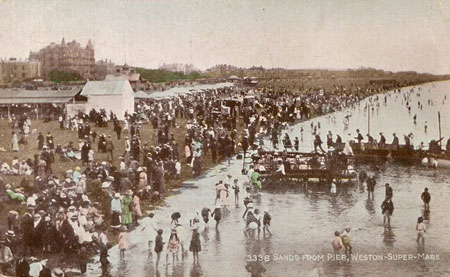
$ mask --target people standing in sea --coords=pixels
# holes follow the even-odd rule
[[[209,208],[205,207],[201,210],[201,215],[203,219],[205,226],[206,229],[208,226],[209,218],[209,214],[210,216],[211,210]]]
[[[351,229],[350,227],[346,227],[342,233],[341,236],[342,242],[345,249],[345,254],[351,254],[352,252],[351,240],[350,233]]]
[[[148,228],[149,235],[148,235],[150,239],[148,241],[149,253],[149,257],[153,256],[152,255],[152,246],[158,230],[155,225],[154,218],[154,213],[150,212],[148,216],[147,226]]]
[[[238,179],[234,179],[234,182],[232,187],[234,191],[235,201],[235,206],[238,207],[239,207],[239,197],[240,187],[238,183]]]
[[[394,205],[391,198],[392,197],[386,196],[386,198],[383,202],[381,206],[383,217],[383,223],[385,227],[388,226],[389,228],[390,224],[390,217],[392,216],[394,209]],[[387,221],[387,226],[386,224]]]
[[[157,235],[155,238],[155,247],[154,249],[157,255],[156,264],[156,269],[158,269],[160,259],[161,255],[161,253],[163,250],[164,244],[162,236],[163,232],[162,228],[157,231]]]
[[[197,261],[198,263],[198,254],[201,250],[201,245],[200,236],[198,230],[198,226],[193,227],[193,231],[190,244],[189,249],[193,254],[193,262]]]
[[[372,195],[372,200],[374,197],[374,190],[376,183],[375,176],[371,176],[366,179],[368,194],[368,198],[370,199]]]
[[[243,195],[244,200],[243,198],[245,208],[246,208],[242,217],[245,218],[245,216],[247,212],[249,209],[249,205],[252,201],[250,197],[252,196],[250,194],[251,188],[247,186]]]
[[[271,216],[268,209],[264,209],[263,222],[263,236],[265,236],[265,232],[267,231],[271,237],[272,234],[270,230],[269,229],[269,228],[271,221]]]
[[[180,224],[177,224],[176,228],[175,228],[177,236],[179,240],[179,245],[181,249],[181,255],[183,261],[184,259],[185,254],[187,254],[187,250],[185,248],[185,231],[184,227]],[[198,227],[198,224],[197,225]]]
[[[340,250],[344,247],[342,240],[340,236],[340,232],[339,231],[335,231],[334,237],[331,243],[332,244],[333,250],[335,255],[339,254]]]
[[[178,262],[178,252],[180,245],[180,241],[177,235],[177,233],[175,229],[172,229],[171,232],[168,242],[167,249],[168,251],[166,255],[166,267],[169,263],[168,262],[169,253],[173,254],[172,255],[172,263],[175,264],[175,258]]]
[[[217,204],[215,209],[214,210],[211,215],[211,217],[214,217],[214,219],[216,222],[216,230],[218,227],[219,223],[221,219],[221,217],[222,209],[220,204]]]
[[[430,206],[429,204],[431,200],[431,196],[429,192],[428,193],[428,189],[427,187],[423,190],[425,191],[421,194],[421,198],[424,204],[424,207],[425,211],[429,211]]]
[[[426,227],[423,221],[424,221],[423,217],[418,217],[417,223],[416,225],[417,238],[416,240],[419,244],[421,239],[423,245],[425,242],[425,237]]]
[[[393,197],[393,192],[392,188],[389,183],[386,183],[385,186],[385,197],[388,197],[392,199]]]
[[[122,259],[125,258],[125,251],[128,246],[127,230],[127,226],[123,226],[120,228],[120,232],[118,238],[120,254],[120,258]]]

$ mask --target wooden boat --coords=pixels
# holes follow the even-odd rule
[[[324,154],[312,153],[293,152],[259,151],[257,155],[252,155],[252,167],[260,173],[259,179],[264,187],[269,187],[293,184],[292,185],[304,184],[305,182],[320,183],[331,183],[334,179],[336,183],[344,183],[349,182],[357,176],[356,172],[353,167],[353,160],[348,156],[341,153]],[[282,165],[284,168],[284,175],[280,170]]]
[[[353,141],[349,143],[355,157],[359,161],[372,161],[381,160],[383,161],[391,159],[397,161],[409,163],[416,163],[420,161],[420,157],[416,155],[416,151],[412,145],[402,145],[384,144],[382,145],[374,143],[358,143]]]

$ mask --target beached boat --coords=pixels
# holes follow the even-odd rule
[[[292,152],[282,151],[284,152],[270,151],[259,151],[258,154],[252,155],[252,163],[253,169],[259,173],[259,179],[262,183],[262,187],[273,187],[289,185],[300,185],[306,182],[313,183],[330,183],[334,181],[337,183],[344,183],[349,182],[357,176],[356,172],[353,167],[353,161],[352,157],[336,152],[327,154]]]
[[[417,152],[412,145],[402,145],[384,144],[382,145],[374,143],[359,143],[351,141],[349,144],[352,150],[354,156],[357,161],[378,161],[393,160],[402,162],[407,163],[416,163],[421,160],[420,156],[416,155]]]

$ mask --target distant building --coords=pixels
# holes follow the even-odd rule
[[[110,61],[105,60],[101,60],[94,63],[96,64],[95,73],[95,79],[98,80],[104,80],[107,75],[111,75],[116,73],[116,65],[109,60]]]
[[[172,72],[181,72],[184,74],[189,74],[195,72],[196,72],[200,71],[191,64],[178,64],[180,63],[166,64],[164,63],[163,65],[159,67],[159,69],[166,70]]]
[[[114,68],[114,73],[108,73],[108,75],[103,79],[108,80],[120,78],[128,80],[134,92],[135,91],[141,90],[143,89],[147,89],[147,83],[146,81],[142,79],[141,75],[135,71],[135,69],[129,66],[125,63],[123,66],[117,65]]]
[[[39,62],[33,61],[21,61],[14,58],[10,58],[9,60],[0,60],[0,85],[12,84],[41,78],[41,66]]]
[[[41,64],[41,70],[43,80],[50,80],[50,72],[55,69],[77,73],[84,79],[95,79],[95,66],[94,49],[90,39],[85,47],[81,47],[80,43],[79,43],[74,40],[72,42],[66,43],[64,37],[60,44],[52,43],[37,52],[30,52],[29,58],[30,60],[39,61]]]

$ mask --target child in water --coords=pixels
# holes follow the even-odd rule
[[[418,217],[417,226],[416,224],[417,238],[417,243],[419,243],[421,238],[422,241],[422,243],[423,245],[425,241],[425,237],[426,227],[423,221],[423,217]]]
[[[220,204],[217,204],[216,207],[211,215],[216,221],[216,230],[218,227],[219,223],[221,219],[221,215],[222,211],[221,206]]]
[[[125,256],[125,251],[128,246],[127,232],[127,228],[126,226],[122,226],[120,230],[119,237],[118,235],[120,253],[120,258],[124,258]]]
[[[352,252],[351,240],[350,233],[351,229],[350,227],[346,227],[341,235],[342,242],[345,249],[345,254],[351,254]]]
[[[163,232],[162,228],[157,231],[157,235],[155,238],[155,249],[154,249],[157,255],[156,266],[157,269],[159,264],[161,253],[163,249],[164,244],[162,236]]]
[[[340,236],[340,232],[336,230],[335,235],[331,243],[333,248],[334,254],[339,254],[340,250],[344,247],[342,240]]]
[[[268,209],[266,209],[264,210],[263,223],[263,233],[264,237],[265,235],[266,230],[269,234],[271,236],[272,234],[269,229],[270,224],[271,220],[271,215],[269,213]]]

